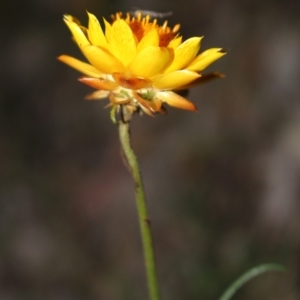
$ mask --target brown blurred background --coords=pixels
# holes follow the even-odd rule
[[[116,126],[111,123],[108,110],[102,109],[107,101],[87,102],[82,99],[92,90],[77,82],[79,73],[55,60],[58,55],[65,54],[81,57],[61,17],[65,13],[72,14],[87,24],[86,10],[109,19],[110,13],[140,9],[174,13],[169,19],[170,26],[181,22],[181,33],[185,38],[205,35],[201,49],[223,46],[229,53],[208,70],[226,73],[226,78],[192,89],[187,96],[198,105],[199,112],[192,113],[169,108],[169,116],[135,117],[132,126],[132,138],[142,169],[154,230],[163,300],[216,300],[228,285],[246,270],[262,262],[277,262],[287,266],[289,270],[286,274],[267,273],[247,284],[233,299],[242,299],[300,300],[299,260],[300,250],[300,105],[299,101],[300,49],[300,2],[291,0],[219,1],[181,1],[27,0],[22,2],[2,1],[0,5],[1,22],[0,149],[0,300],[126,300],[147,299],[143,261],[131,179],[122,162]]]

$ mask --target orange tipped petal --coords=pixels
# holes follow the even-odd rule
[[[129,77],[121,73],[114,73],[112,74],[115,81],[121,86],[128,89],[136,90],[149,87],[152,85],[152,82],[149,80],[145,78],[131,77]]]
[[[103,75],[101,72],[91,65],[87,63],[81,61],[77,59],[67,55],[62,55],[57,58],[57,59],[61,61],[84,74],[92,77],[99,78],[103,76]]]
[[[150,110],[145,107],[146,106],[141,105],[140,108],[141,108],[143,112],[152,117],[154,117],[154,115]]]
[[[153,100],[147,100],[141,97],[137,92],[133,92],[133,94],[136,100],[143,106],[152,112],[156,112],[160,111],[162,103],[161,102],[159,99]]]
[[[119,97],[113,93],[111,93],[109,94],[109,98],[111,102],[111,103],[116,104],[126,104],[130,102],[131,100],[129,98]]]
[[[81,49],[83,53],[91,64],[101,72],[106,74],[110,74],[114,72],[121,72],[125,70],[125,69],[122,63],[116,58],[103,49],[95,46],[90,45],[88,46],[82,47]]]
[[[195,86],[205,83],[218,78],[222,78],[226,77],[221,73],[217,72],[211,72],[213,73],[204,74],[200,77],[189,83],[177,89],[178,90],[184,89],[188,89]]]
[[[101,79],[97,78],[86,77],[82,77],[78,79],[80,82],[85,84],[96,89],[108,91],[111,91],[117,88],[118,86],[119,85],[115,82],[108,80]]]
[[[129,65],[128,68],[132,73],[138,76],[149,78],[161,73],[171,62],[173,58],[173,50],[164,47],[154,46],[148,46],[141,51],[137,55]]]
[[[96,91],[86,96],[85,97],[86,100],[101,100],[107,98],[110,92],[108,91],[99,90],[97,91]]]
[[[154,87],[159,89],[170,90],[176,89],[189,83],[202,76],[195,72],[186,70],[179,70],[181,71],[176,71],[162,75],[157,76],[153,78],[152,77]]]
[[[162,112],[162,101],[158,99],[153,99],[152,101],[151,99],[151,104],[150,104],[154,112]]]
[[[165,92],[160,92],[156,93],[155,98],[167,103],[168,105],[181,109],[192,111],[196,111],[197,109],[195,105],[190,101],[184,98],[173,92],[169,91]]]

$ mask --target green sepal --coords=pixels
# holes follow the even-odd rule
[[[117,124],[116,115],[116,113],[117,105],[113,105],[110,111],[110,117],[113,124]]]

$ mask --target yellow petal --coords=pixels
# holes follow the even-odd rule
[[[183,97],[182,97],[175,93],[170,91],[166,91],[168,92],[160,92],[156,93],[155,98],[167,103],[169,105],[178,108],[191,111],[196,111],[197,109],[195,105],[190,101]]]
[[[109,48],[111,53],[122,62],[124,66],[127,66],[132,60],[136,55],[137,51],[136,40],[132,31],[128,24],[122,19],[117,19],[112,25],[112,29],[111,36],[109,42]]]
[[[159,46],[159,34],[157,29],[152,29],[154,30],[149,31],[141,40],[138,45],[138,52],[140,52],[145,48],[149,46]]]
[[[137,55],[129,65],[128,68],[134,75],[149,78],[158,74],[159,74],[169,65],[173,58],[173,50],[164,47],[154,46],[148,46],[141,51]]]
[[[111,91],[117,88],[118,86],[118,84],[117,83],[113,81],[96,78],[86,77],[80,77],[78,80],[82,83],[86,84],[87,85],[96,89],[108,91]]]
[[[69,21],[75,22],[75,23],[79,25],[77,26],[81,26],[81,24],[79,20],[75,17],[71,15],[65,14],[63,17]]]
[[[177,37],[170,41],[170,44],[169,42],[168,47],[173,49],[175,50],[182,42],[182,36],[178,36],[180,37]]]
[[[187,40],[175,49],[174,54],[175,56],[173,62],[165,72],[166,73],[182,69],[188,65],[189,65],[192,60],[194,59],[198,52],[200,47],[200,42],[202,38],[198,37],[194,37]]]
[[[195,59],[190,65],[187,69],[192,71],[196,71],[199,72],[205,69],[206,68],[215,61],[222,57],[222,56],[226,54],[226,52],[221,48],[212,48],[203,52],[195,58]]]
[[[184,70],[179,70],[181,71],[176,71],[169,73],[157,76],[153,78],[152,77],[153,85],[154,87],[159,89],[170,90],[176,89],[193,81],[201,76],[197,73],[192,71]]]
[[[97,18],[92,14],[88,12],[87,11],[89,19],[88,28],[88,33],[89,39],[92,45],[99,46],[99,47],[108,48],[108,44],[106,38],[104,34]]]
[[[89,45],[89,46],[82,47],[81,49],[83,53],[91,64],[101,72],[106,74],[110,74],[114,72],[122,72],[124,71],[124,67],[121,62],[106,51],[105,50],[98,47]]]
[[[79,71],[84,74],[92,77],[99,78],[103,76],[103,74],[90,64],[83,62],[77,59],[67,55],[62,55],[57,58],[57,59],[63,62],[73,68]]]
[[[112,27],[110,23],[105,20],[107,19],[103,18],[105,25],[105,35],[108,42],[110,42],[112,33]]]
[[[74,19],[70,16],[66,15],[64,17],[64,21],[69,28],[76,42],[80,47],[83,46],[90,45],[90,43],[86,37],[82,30],[76,22],[72,21]]]

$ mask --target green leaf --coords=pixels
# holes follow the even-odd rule
[[[286,268],[278,264],[269,263],[267,264],[263,264],[255,267],[249,270],[241,276],[229,286],[229,287],[223,294],[220,299],[221,300],[228,300],[232,298],[232,297],[237,291],[239,289],[249,281],[255,277],[266,272],[271,271],[279,271],[283,272],[286,271]]]

